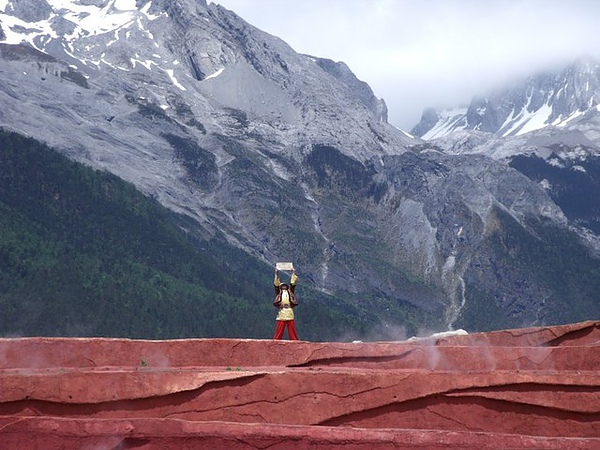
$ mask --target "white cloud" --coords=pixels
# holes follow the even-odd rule
[[[600,18],[600,2],[592,0],[303,0],[216,0],[219,4],[233,11],[249,23],[284,40],[299,52],[345,62],[356,75],[372,87],[376,95],[385,99],[388,105],[390,122],[407,130],[417,123],[424,108],[430,106],[455,106],[457,102],[468,102],[472,96],[516,77],[521,77],[558,64],[565,64],[584,54],[600,57],[597,28]]]

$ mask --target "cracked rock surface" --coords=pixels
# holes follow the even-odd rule
[[[426,448],[600,449],[600,321],[567,325],[418,339],[397,342],[345,343],[227,339],[191,339],[158,341],[94,338],[0,338],[0,434],[4,449],[68,449],[91,448],[181,449],[202,448],[268,449],[341,448],[347,449]]]

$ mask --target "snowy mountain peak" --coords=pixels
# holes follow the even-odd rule
[[[492,133],[503,137],[520,135],[549,126],[565,126],[587,111],[596,107],[600,100],[600,66],[595,60],[580,58],[570,66],[558,72],[545,72],[529,78],[504,89],[493,92],[488,95],[474,97],[468,107],[452,109],[440,112],[431,110],[424,112],[420,123],[411,130],[412,134],[428,140],[445,136],[459,130],[474,130]]]
[[[27,44],[39,50],[56,56],[58,49],[62,48],[65,58],[76,59],[84,64],[100,64],[106,53],[110,53],[110,48],[122,37],[130,38],[133,33],[145,33],[150,40],[152,36],[147,27],[148,23],[161,17],[150,12],[151,1],[138,8],[139,0],[103,0],[91,1],[69,0],[42,0],[38,2],[24,1],[19,2],[3,0],[0,16],[0,20],[5,38],[3,42],[7,44]]]
[[[143,8],[138,8],[135,0],[92,1],[64,0],[40,0],[36,3],[30,2],[12,2],[8,0],[3,0],[0,4],[0,16],[6,27],[7,43],[12,44],[21,43],[24,36],[28,36],[31,43],[46,36],[57,37],[74,38],[111,32],[134,22],[139,11],[147,13],[150,6],[150,2]]]

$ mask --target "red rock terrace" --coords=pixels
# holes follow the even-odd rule
[[[334,448],[355,449],[600,449],[600,321],[563,326],[532,328],[391,342],[363,343],[327,343],[232,339],[194,339],[158,341],[98,338],[0,338],[0,449],[112,449],[323,449]]]

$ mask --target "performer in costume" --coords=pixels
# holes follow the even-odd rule
[[[285,328],[287,327],[289,340],[299,340],[296,330],[293,309],[298,305],[297,300],[294,293],[297,280],[296,270],[292,270],[292,274],[289,286],[280,281],[277,268],[276,270],[274,282],[275,294],[274,305],[278,310],[276,331],[273,339],[277,340],[281,340],[283,336]]]

